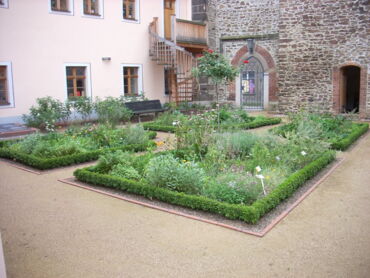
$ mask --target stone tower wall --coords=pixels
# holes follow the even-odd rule
[[[246,45],[246,39],[251,38],[255,39],[256,45],[260,46],[267,50],[275,61],[277,58],[279,6],[279,0],[208,0],[208,20],[209,44],[210,48],[223,53],[228,59],[232,60],[240,49]],[[221,92],[221,101],[235,101],[235,87],[231,86],[225,91]]]
[[[334,90],[339,75],[335,73],[341,65],[352,64],[362,66],[362,96],[366,110],[370,111],[369,75],[367,71],[369,70],[370,20],[370,0],[280,0],[279,45],[278,44],[279,105],[280,110],[284,112],[291,111],[296,111],[302,108],[308,108],[314,110],[335,112],[335,95],[339,93]]]

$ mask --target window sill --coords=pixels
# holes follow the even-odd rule
[[[82,17],[89,18],[99,19],[103,19],[103,15],[97,14],[85,14],[85,12],[82,16]]]
[[[64,15],[73,16],[73,11],[63,10],[55,10],[51,9],[49,13],[54,14],[60,15]]]
[[[67,10],[59,9],[61,10],[55,9],[50,10],[53,12],[67,13],[71,13],[71,11]]]
[[[122,21],[125,22],[129,23],[140,24],[140,20],[139,19],[135,19],[123,18]]]
[[[10,103],[5,104],[1,103],[0,104],[0,109],[13,108],[15,107],[14,104]]]

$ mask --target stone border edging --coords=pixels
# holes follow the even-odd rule
[[[70,179],[74,179],[74,177],[69,178],[65,179],[58,179],[59,182],[67,184],[101,194],[121,200],[129,202],[135,204],[165,212],[195,220],[214,225],[229,229],[243,233],[259,237],[263,237],[292,211],[296,207],[324,181],[345,159],[341,159],[322,177],[295,202],[280,214],[269,224],[260,232],[256,232],[249,230],[237,228],[237,227],[219,222],[188,214],[174,210],[165,208],[136,200],[116,194],[114,194],[101,190],[70,181]]]

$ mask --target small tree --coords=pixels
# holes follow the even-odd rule
[[[238,74],[238,69],[233,67],[229,63],[223,55],[219,53],[217,53],[210,49],[210,50],[204,52],[204,53],[198,60],[198,64],[196,68],[193,68],[193,74],[198,80],[200,76],[207,76],[215,86],[216,92],[216,98],[218,118],[218,126],[219,124],[219,85],[225,85],[230,82],[233,81]]]

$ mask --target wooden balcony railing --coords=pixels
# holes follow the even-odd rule
[[[173,34],[176,34],[174,41],[181,44],[183,43],[188,44],[207,45],[207,40],[208,36],[207,32],[207,28],[206,24],[197,22],[179,19],[178,20],[177,18],[172,20],[176,21],[172,24],[173,28]]]

